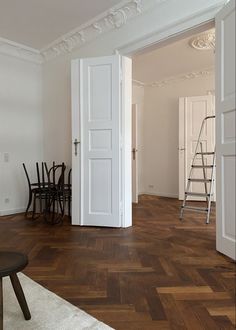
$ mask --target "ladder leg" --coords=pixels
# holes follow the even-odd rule
[[[210,220],[211,205],[211,198],[210,196],[208,203],[208,208],[207,213],[206,224],[209,224]]]
[[[207,176],[206,175],[206,170],[204,166],[205,166],[204,156],[203,155],[203,151],[202,142],[200,142],[200,146],[201,154],[203,169],[203,176],[206,181]],[[208,194],[207,183],[205,182],[204,181],[205,193]],[[208,204],[209,199],[207,195],[206,197],[206,201]]]
[[[180,211],[180,215],[179,218],[181,220],[183,219],[184,207],[185,207],[185,198],[182,206]],[[186,197],[185,197],[186,198]]]
[[[184,210],[184,206],[185,208],[187,198],[187,194],[185,192],[185,194],[182,206],[180,212],[180,214],[179,219],[182,220],[183,218]],[[190,182],[188,179],[187,188],[186,186],[186,191],[189,191],[190,187]]]
[[[179,219],[182,220],[183,219],[184,209],[184,208],[186,204],[186,194],[185,194],[182,206],[181,207]]]
[[[214,153],[213,160],[213,166],[211,176],[210,190],[209,194],[210,194],[208,201],[208,209],[206,221],[206,224],[209,224],[210,220],[211,205],[213,193],[214,184],[215,180],[215,155]]]

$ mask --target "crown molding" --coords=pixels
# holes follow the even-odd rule
[[[102,35],[103,34],[112,30],[118,29],[127,24],[129,20],[143,13],[152,7],[167,0],[122,0],[119,4],[111,8],[82,25],[57,39],[50,44],[40,50],[28,47],[0,37],[0,53],[18,57],[22,59],[37,63],[43,63],[63,54],[72,52],[75,49],[80,47],[86,43]]]
[[[144,82],[137,80],[133,79],[132,82],[134,86],[139,87],[145,87],[146,84]]]
[[[133,84],[134,86],[143,87],[148,87],[157,88],[164,87],[168,85],[180,82],[187,80],[194,79],[196,78],[209,76],[213,75],[214,71],[214,67],[212,67],[198,71],[193,71],[179,75],[170,77],[163,80],[156,81],[149,83],[145,83],[138,80],[133,80]]]
[[[36,63],[40,64],[55,58],[63,54],[69,53],[78,48],[81,47],[86,43],[97,38],[103,34],[113,30],[118,29],[125,25],[134,18],[145,13],[145,12],[169,0],[123,0],[116,6],[115,6],[75,29],[57,39],[50,44],[40,50],[35,49],[0,37],[0,53],[13,56]],[[120,53],[120,51],[124,53],[121,48],[116,51]],[[147,35],[144,39],[148,40]]]
[[[89,21],[85,24],[66,34],[62,36],[44,48],[40,51],[44,61],[48,61],[62,54],[69,53],[75,49],[80,47],[91,40],[96,38],[103,34],[112,30],[118,29],[127,24],[128,21],[137,16],[143,13],[153,6],[161,3],[168,0],[123,0],[118,5],[113,7],[109,10]]]
[[[0,54],[8,55],[22,59],[28,61],[35,63],[40,64],[43,62],[43,58],[39,51],[33,48],[31,48],[21,44],[2,38],[0,38]]]
[[[190,39],[190,41],[189,43],[191,47],[197,50],[215,50],[215,44],[216,40],[215,33],[213,30],[212,32],[204,33],[194,37],[195,38]]]

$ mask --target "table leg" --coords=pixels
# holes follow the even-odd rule
[[[26,301],[24,293],[19,280],[17,274],[14,274],[10,275],[11,282],[15,293],[18,301],[23,313],[26,320],[30,320],[31,319],[31,315]]]

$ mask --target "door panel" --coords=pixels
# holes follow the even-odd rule
[[[120,154],[120,143],[119,139],[120,123],[120,62],[118,56],[113,56],[101,58],[81,60],[81,68],[83,79],[83,87],[82,92],[83,106],[81,110],[81,144],[82,150],[81,157],[83,182],[81,187],[84,198],[84,203],[81,209],[81,216],[84,225],[93,225],[118,227],[121,225],[120,220],[120,212],[119,208],[120,200],[120,178],[119,174]]]
[[[130,155],[131,145],[131,132],[130,128],[131,108],[131,60],[117,55],[104,57],[80,59],[72,61],[72,137],[74,142],[81,141],[77,151],[73,148],[72,205],[72,224],[90,226],[127,227],[132,225],[131,200],[131,159]]]
[[[216,239],[217,250],[236,260],[235,218],[235,172],[236,142],[235,124],[236,120],[235,113],[235,43],[235,1],[231,0],[216,16],[216,106],[216,162],[217,194],[216,210],[217,220],[217,234]]]
[[[185,130],[186,134],[186,171],[185,175],[186,179],[185,184],[187,184],[187,178],[188,178],[197,142],[199,136],[200,128],[205,117],[209,116],[214,115],[212,97],[210,94],[205,96],[187,98],[186,128]],[[215,120],[213,119],[207,121],[203,132],[201,141],[202,143],[203,151],[209,152],[214,151],[215,147],[215,136],[214,132],[215,128]],[[190,187],[190,191],[203,193],[205,192],[203,183],[191,183]],[[194,169],[194,174],[193,178],[203,178],[203,169]],[[203,157],[206,165],[212,163],[212,156]],[[202,165],[201,155],[196,157],[196,164]],[[203,198],[191,196],[187,200],[204,200]],[[207,177],[210,178],[210,171],[206,170]]]
[[[88,107],[89,119],[88,117],[89,122],[107,121],[111,121],[113,108],[112,107],[112,86],[113,88],[112,80],[112,76],[114,73],[112,69],[112,64],[106,65],[93,65],[92,63],[88,63],[92,60],[84,60],[85,71],[84,74],[85,74],[84,78],[87,79],[88,85]]]
[[[201,126],[204,118],[215,114],[214,105],[214,97],[211,95],[204,95],[206,96],[201,96],[180,98],[179,103],[179,199],[184,199],[184,191],[186,187],[189,174]],[[209,152],[214,151],[215,145],[215,120],[208,120],[203,132],[201,142],[202,140],[203,151]],[[190,190],[197,192],[204,192],[204,184],[195,182],[191,184]],[[195,178],[203,178],[203,169],[195,169],[194,174]],[[204,158],[205,163],[208,164],[212,161],[211,155]],[[203,200],[202,198],[190,196],[189,195],[188,200]],[[196,159],[196,163],[202,164],[201,156],[199,155]],[[206,173],[210,178],[210,171],[206,169]]]
[[[120,216],[120,166],[120,60],[119,56],[107,56],[109,57],[74,60],[72,67],[72,95],[73,117],[72,123],[73,139],[77,138],[80,142],[80,148],[77,156],[73,151],[73,191],[72,222],[75,224],[86,225],[119,227],[121,225]],[[75,100],[79,97],[79,102]]]

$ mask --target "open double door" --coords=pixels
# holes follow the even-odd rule
[[[127,227],[132,225],[132,214],[131,209],[132,199],[131,146],[132,128],[131,106],[132,102],[131,87],[132,82],[131,59],[115,55],[104,57],[73,60],[72,65],[72,135],[73,145],[72,149],[73,161],[73,192],[72,221],[73,225],[119,227]],[[217,250],[235,259],[235,140],[235,1],[231,0],[216,16],[216,122],[217,182]]]

